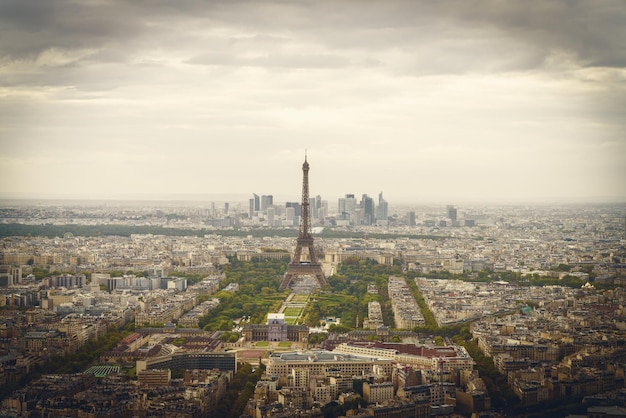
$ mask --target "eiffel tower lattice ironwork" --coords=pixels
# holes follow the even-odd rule
[[[302,167],[303,173],[303,181],[301,211],[299,234],[294,255],[280,284],[280,289],[284,289],[288,287],[294,278],[305,276],[313,276],[321,288],[328,282],[317,259],[311,229],[309,197],[309,187],[308,178],[309,166],[305,153],[305,160]],[[302,259],[303,248],[308,248],[308,258]]]

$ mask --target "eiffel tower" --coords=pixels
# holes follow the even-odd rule
[[[303,179],[302,196],[300,224],[296,247],[293,257],[284,276],[280,285],[280,289],[286,289],[291,283],[294,278],[305,276],[314,276],[321,288],[328,283],[316,256],[311,229],[309,203],[309,190],[308,179],[309,165],[305,154],[305,160],[302,167],[303,173]],[[308,258],[302,259],[303,248],[308,248]]]

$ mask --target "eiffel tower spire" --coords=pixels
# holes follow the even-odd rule
[[[296,244],[294,255],[283,278],[280,285],[280,289],[284,289],[288,287],[294,278],[305,276],[314,276],[321,288],[328,283],[326,279],[316,255],[311,230],[309,194],[309,186],[308,179],[309,165],[305,150],[305,159],[302,167],[303,173],[302,199],[301,206],[301,214],[299,232]],[[307,248],[308,252],[308,258],[302,259],[303,248]]]

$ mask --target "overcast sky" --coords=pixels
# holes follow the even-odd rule
[[[191,0],[1,0],[0,5],[0,196],[16,194],[81,197],[136,196],[178,194],[273,194],[276,199],[299,199],[305,150],[310,164],[310,193],[333,202],[346,193],[377,195],[381,190],[389,202],[536,201],[571,199],[593,202],[599,199],[626,201],[626,5],[623,0],[570,1],[458,0],[211,1]]]

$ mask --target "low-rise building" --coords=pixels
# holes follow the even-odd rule
[[[333,373],[337,373],[358,376],[381,374],[384,376],[390,376],[393,368],[393,361],[389,359],[384,359],[331,352],[320,350],[310,350],[312,351],[294,352],[276,352],[271,354],[267,361],[266,374],[274,376],[289,376],[294,368],[299,369],[305,368],[309,370],[310,375],[325,376]]]

